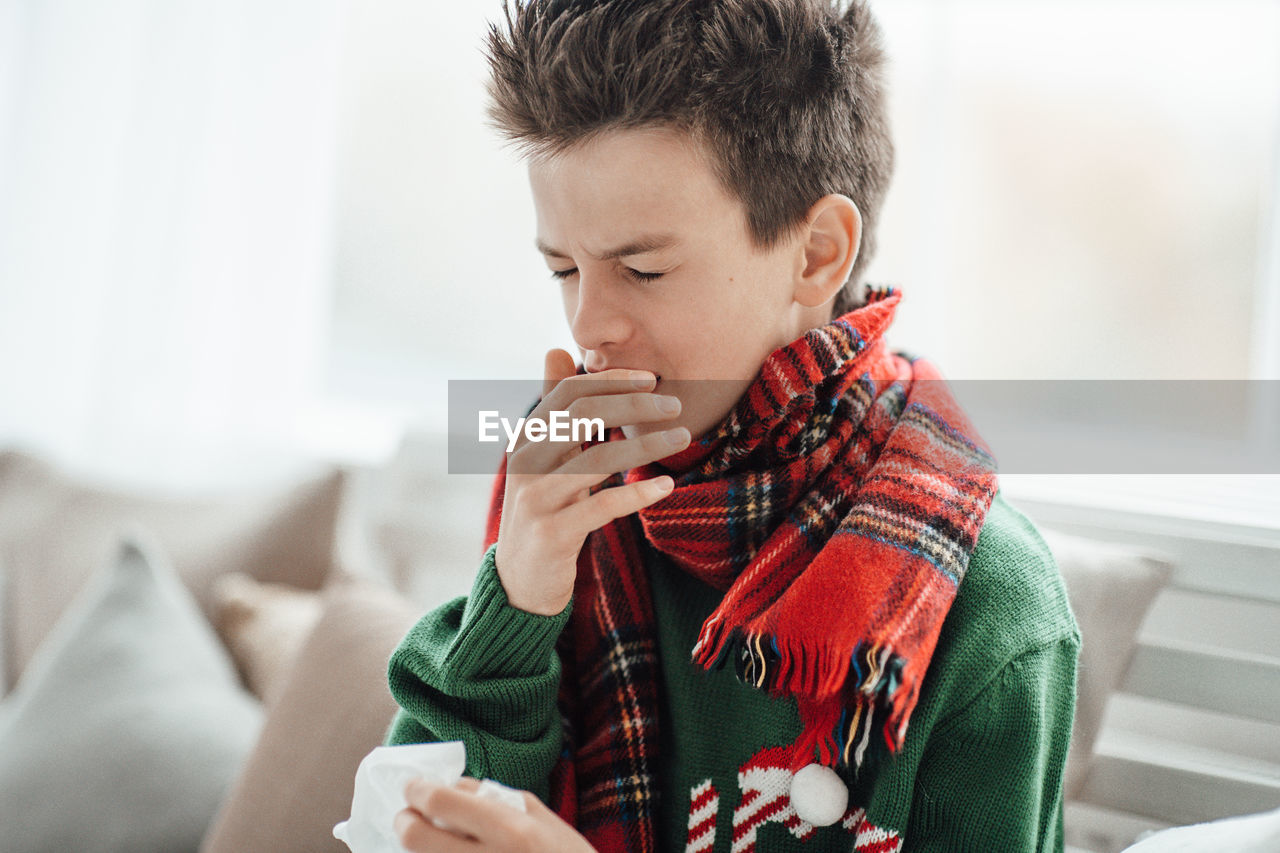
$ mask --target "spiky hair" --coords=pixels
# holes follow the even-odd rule
[[[807,210],[824,195],[840,192],[855,201],[864,220],[860,253],[833,308],[836,315],[858,305],[861,276],[874,253],[876,224],[893,168],[893,147],[888,124],[882,75],[884,56],[881,33],[864,0],[853,0],[844,8],[831,0],[513,0],[505,0],[505,25],[491,25],[488,38],[490,118],[495,128],[526,155],[563,152],[604,131],[661,125],[685,131],[705,145],[720,181],[746,208],[750,237],[757,248],[771,248],[806,222]]]

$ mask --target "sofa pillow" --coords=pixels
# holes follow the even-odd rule
[[[195,851],[229,785],[255,741],[262,717],[259,703],[243,691],[223,649],[173,570],[135,532],[122,541],[116,558],[100,569],[52,630],[11,693],[0,704],[0,846],[9,853],[68,850],[90,853],[176,853]]]
[[[213,586],[213,624],[235,663],[245,685],[253,694],[268,703],[276,697],[304,642],[320,617],[322,609],[321,595],[318,591],[304,590],[283,584],[260,582],[242,573],[232,573],[216,580]]]
[[[1069,801],[1079,794],[1087,775],[1089,759],[1100,728],[1108,698],[1121,685],[1137,646],[1138,632],[1153,601],[1171,577],[1172,567],[1166,560],[1142,550],[1080,538],[1042,528],[1042,534],[1061,571],[1072,608],[1080,628],[1082,642],[1078,668],[1076,712],[1064,780],[1064,795]]]
[[[119,528],[133,522],[153,533],[208,615],[212,579],[228,572],[243,571],[255,577],[315,589],[323,583],[331,567],[336,523],[342,498],[343,474],[330,470],[276,487],[199,498],[134,494],[79,482],[34,457],[11,451],[0,454],[0,548],[7,556],[11,683],[23,671],[37,646],[84,582],[91,568],[111,558]]]
[[[386,672],[390,655],[419,616],[418,609],[399,595],[367,582],[351,582],[333,586],[325,592],[325,609],[268,712],[261,736],[201,848],[202,853],[346,853],[346,847],[332,836],[333,826],[350,815],[356,770],[362,758],[382,741],[397,707],[388,689]]]

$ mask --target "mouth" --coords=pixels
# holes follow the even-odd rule
[[[593,374],[603,372],[603,369],[598,369],[584,368],[587,374]],[[662,374],[654,372],[655,380],[655,385],[663,380]],[[641,367],[636,369],[642,369]]]

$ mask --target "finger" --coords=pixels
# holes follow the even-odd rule
[[[568,419],[559,421],[558,434],[599,439],[599,426],[607,430],[614,427],[647,423],[657,423],[677,417],[682,409],[681,400],[674,396],[635,391],[603,395],[581,395],[571,401],[564,410]],[[579,441],[552,440],[549,435],[545,440],[536,442],[526,441],[516,448],[522,455],[508,463],[509,470],[518,474],[550,472],[577,455],[574,451],[582,447]],[[539,413],[535,410],[534,415],[546,418],[551,412]],[[580,428],[583,423],[588,425],[586,429]]]
[[[572,510],[573,506],[587,498],[591,489],[615,474],[663,459],[686,448],[692,438],[687,428],[679,427],[667,431],[602,443],[567,458],[557,467],[524,486],[519,497],[522,506],[541,514],[549,514]]]
[[[426,818],[444,820],[452,831],[473,837],[482,844],[501,849],[510,849],[520,831],[520,824],[527,821],[527,816],[497,801],[479,797],[472,793],[458,788],[435,785],[419,779],[408,784],[405,793],[408,804]]]
[[[583,443],[573,441],[551,440],[549,437],[540,441],[531,441],[521,433],[514,450],[507,456],[507,478],[517,483],[523,482],[523,478],[539,477],[556,469],[583,452]],[[587,440],[599,440],[598,431],[593,431]],[[586,434],[580,428],[579,436]]]
[[[657,381],[655,375],[647,371],[635,371],[627,369],[614,369],[588,375],[577,374],[570,355],[564,350],[552,349],[545,355],[543,397],[527,416],[528,420],[538,419],[546,421],[552,411],[566,410],[577,399],[588,395],[625,393],[652,389]],[[531,444],[539,445],[543,442],[531,442],[522,433],[518,438],[513,453]],[[548,455],[554,460],[555,450],[550,454],[538,454],[543,461]],[[509,471],[513,470],[509,461]]]
[[[671,429],[603,443],[591,447],[564,463],[552,473],[557,475],[556,479],[580,478],[579,488],[584,488],[597,483],[611,475],[663,459],[687,448],[692,436],[686,427],[676,427]]]
[[[535,509],[547,513],[561,511],[580,501],[589,490],[614,474],[636,468],[667,457],[684,449],[689,445],[691,438],[688,428],[678,427],[667,431],[599,444],[569,458],[535,484],[531,484],[522,499]]]
[[[475,840],[469,839],[437,826],[414,809],[406,808],[397,813],[394,822],[394,830],[402,846],[411,853],[473,853],[483,849]]]
[[[587,395],[630,393],[638,391],[651,391],[656,383],[656,376],[650,371],[616,368],[596,373],[584,374],[573,374],[560,379],[553,389],[544,396],[544,402],[549,404],[549,408],[564,409],[575,399]]]
[[[682,401],[676,396],[646,392],[633,392],[604,395],[583,395],[570,402],[566,409],[570,419],[577,420],[599,419],[608,427],[658,422],[675,418],[682,412]]]
[[[547,351],[544,360],[544,381],[542,395],[545,399],[563,379],[576,374],[576,369],[573,357],[566,350],[557,348]]]
[[[519,791],[524,801],[526,813],[533,817],[536,822],[541,822],[545,819],[550,818],[561,820],[560,816],[550,808],[540,799],[534,794],[528,791]]]
[[[556,517],[557,523],[564,526],[566,535],[583,538],[617,518],[621,518],[638,511],[668,496],[673,489],[674,483],[670,476],[663,475],[634,483],[603,489],[563,510]]]

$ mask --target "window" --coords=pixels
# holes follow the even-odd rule
[[[880,248],[868,280],[899,285],[907,293],[893,343],[934,359],[951,379],[1280,379],[1280,220],[1277,215],[1280,145],[1280,2],[1273,0],[1079,2],[1075,0],[896,0],[874,4],[886,37],[897,167],[880,226]],[[523,168],[484,125],[482,33],[495,8],[463,3],[427,11],[405,0],[355,6],[348,47],[329,390],[337,396],[388,406],[431,427],[443,428],[449,378],[536,378],[548,346],[572,346],[554,289],[533,246],[534,222]],[[1059,492],[1044,479],[1033,484],[1037,498]],[[1133,486],[1139,502],[1151,498],[1149,486]],[[1253,433],[1275,423],[1262,411]],[[1198,492],[1191,477],[1182,491]]]

